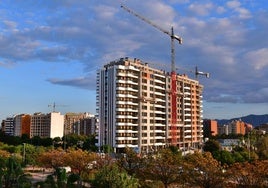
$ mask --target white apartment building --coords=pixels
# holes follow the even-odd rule
[[[63,137],[64,127],[64,115],[61,115],[60,112],[53,112],[46,114],[38,113],[34,113],[31,117],[31,122],[30,137],[39,136],[43,138],[46,137],[54,138],[57,137]]]
[[[133,148],[140,153],[145,153],[157,150],[172,145],[174,145],[181,149],[192,148],[197,148],[203,140],[202,110],[202,92],[203,86],[196,80],[191,79],[184,75],[176,75],[176,89],[177,97],[175,103],[177,111],[176,113],[176,121],[175,125],[171,123],[171,103],[171,91],[171,75],[167,72],[150,67],[138,59],[121,58],[106,65],[97,73],[97,117],[99,120],[97,128],[97,134],[98,146],[109,145],[113,147],[115,152],[123,152],[124,147],[129,147]]]

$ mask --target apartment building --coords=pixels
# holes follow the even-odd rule
[[[14,136],[14,125],[15,127],[14,122],[14,117],[7,117],[6,119],[2,121],[2,131],[5,132],[6,135]]]
[[[253,126],[250,124],[244,122],[240,120],[234,120],[229,123],[218,127],[218,130],[219,134],[227,134],[225,135],[234,134],[240,134],[244,135],[253,129]]]
[[[31,122],[30,137],[39,136],[43,138],[48,137],[52,138],[59,137],[63,137],[64,127],[64,116],[59,113],[61,112],[53,112],[46,114],[38,113],[34,113],[31,117]]]
[[[252,130],[253,126],[250,124],[244,122],[240,120],[235,120],[230,123],[231,131],[234,134],[240,134],[244,135],[251,130]]]
[[[181,149],[193,148],[197,148],[203,140],[202,99],[202,92],[203,86],[196,80],[188,78],[186,75],[176,75],[176,92],[177,96],[176,101],[171,102],[171,77],[170,73],[152,67],[138,59],[121,58],[121,59],[111,62],[104,66],[97,74],[97,105],[97,117],[99,121],[97,129],[97,134],[98,146],[109,145],[113,147],[115,152],[123,152],[125,147],[130,147],[141,153],[145,153],[157,150],[172,145],[174,145]],[[172,111],[171,105],[176,105],[176,119],[175,126],[172,122],[171,115]]]
[[[31,118],[31,115],[27,114],[19,114],[14,117],[14,136],[20,136],[24,134],[28,135],[29,137],[30,135]]]
[[[216,136],[218,133],[218,124],[216,120],[206,119],[203,123],[204,137],[207,137],[208,138],[212,136]]]
[[[83,135],[91,135],[95,134],[96,126],[97,122],[98,122],[95,116],[96,115],[92,115],[90,116],[80,120],[80,134]]]
[[[64,116],[64,133],[65,135],[70,134],[86,135],[95,134],[96,119],[95,115],[88,113],[73,113],[69,112],[71,113],[66,113]]]

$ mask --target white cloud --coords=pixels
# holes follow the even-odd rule
[[[4,25],[8,28],[6,29],[11,29],[12,30],[16,29],[17,25],[18,24],[14,21],[7,20],[3,20]]]
[[[253,51],[248,52],[245,56],[245,60],[248,61],[255,70],[260,70],[266,67],[268,67],[268,48],[260,48],[262,49],[258,49]]]
[[[225,4],[230,8],[235,9],[240,7],[241,3],[239,1],[235,0],[231,1],[229,1]]]
[[[216,12],[219,14],[221,14],[227,11],[225,9],[223,6],[220,6],[216,8]]]
[[[240,2],[236,0],[232,1],[229,1],[226,3],[227,7],[234,10],[234,12],[236,12],[237,13],[239,18],[242,19],[247,19],[252,17],[251,13],[250,12],[250,11],[243,7],[242,7]]]
[[[214,7],[212,3],[208,3],[204,4],[200,3],[192,3],[191,5],[190,3],[189,10],[197,14],[198,15],[204,16],[209,14],[210,12]]]
[[[209,90],[208,98],[215,101],[237,102],[239,97],[243,98],[248,91],[249,84],[257,92],[262,92],[263,85],[256,84],[254,80],[267,80],[267,75],[264,69],[267,68],[268,51],[266,47],[268,44],[266,36],[267,20],[264,13],[252,16],[250,10],[243,7],[239,1],[228,1],[225,5],[219,4],[215,1],[207,1],[203,4],[199,1],[175,0],[171,3],[186,3],[181,6],[172,6],[165,1],[149,0],[142,3],[132,0],[125,3],[133,10],[168,31],[173,24],[176,33],[182,36],[184,43],[180,47],[176,46],[176,58],[180,66],[193,67],[197,64],[202,70],[211,72],[211,78],[207,81],[211,84],[204,87]],[[25,19],[34,24],[27,25],[27,29],[23,29],[8,36],[2,34],[0,40],[1,52],[0,50],[1,61],[0,66],[5,66],[10,62],[34,61],[38,58],[42,61],[54,62],[61,61],[68,62],[73,61],[80,62],[86,72],[78,74],[88,74],[87,70],[99,65],[124,56],[136,57],[146,61],[150,59],[162,63],[170,63],[170,38],[151,26],[120,8],[120,3],[108,1],[93,1],[88,4],[84,2],[83,6],[75,1],[57,1],[56,6],[54,1],[49,1],[51,6],[41,7],[41,12],[47,11],[42,20],[32,19],[35,12]],[[86,76],[81,79],[69,79],[65,83],[63,79],[51,80],[51,83],[69,85],[85,88],[85,85],[94,83],[83,81],[91,78]],[[16,27],[16,21],[10,20],[6,24],[10,29]],[[250,73],[254,70],[264,72],[257,75]],[[247,94],[248,100],[255,96]],[[260,94],[258,98],[261,98],[265,94]],[[252,29],[254,27],[254,36]],[[225,93],[225,95],[218,94]]]
[[[245,94],[244,98],[244,102],[247,103],[267,103],[268,99],[268,89],[267,87],[265,88],[261,88],[258,90],[253,90]]]

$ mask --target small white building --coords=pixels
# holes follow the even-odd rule
[[[218,139],[219,142],[223,150],[232,151],[232,150],[235,146],[239,146],[241,143],[239,139]]]
[[[60,112],[53,112],[46,114],[38,113],[34,113],[31,118],[31,124],[30,133],[30,137],[39,136],[42,138],[47,137],[53,138],[58,137],[63,137],[64,127],[64,115],[61,115]]]

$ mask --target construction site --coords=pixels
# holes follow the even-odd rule
[[[165,34],[171,39],[171,61],[169,70],[162,70],[137,58],[132,59],[127,57],[113,61],[105,65],[97,74],[97,111],[99,122],[97,129],[97,138],[99,147],[106,145],[112,146],[115,152],[122,152],[126,147],[130,147],[139,153],[146,153],[156,151],[161,148],[175,146],[184,151],[199,149],[203,141],[203,124],[202,95],[203,87],[196,78],[201,75],[209,78],[209,74],[200,71],[196,68],[195,73],[196,79],[189,78],[186,74],[179,74],[176,72],[175,57],[175,41],[182,45],[182,38],[175,34],[172,26],[170,32],[163,29],[149,20],[121,4],[122,9]]]

